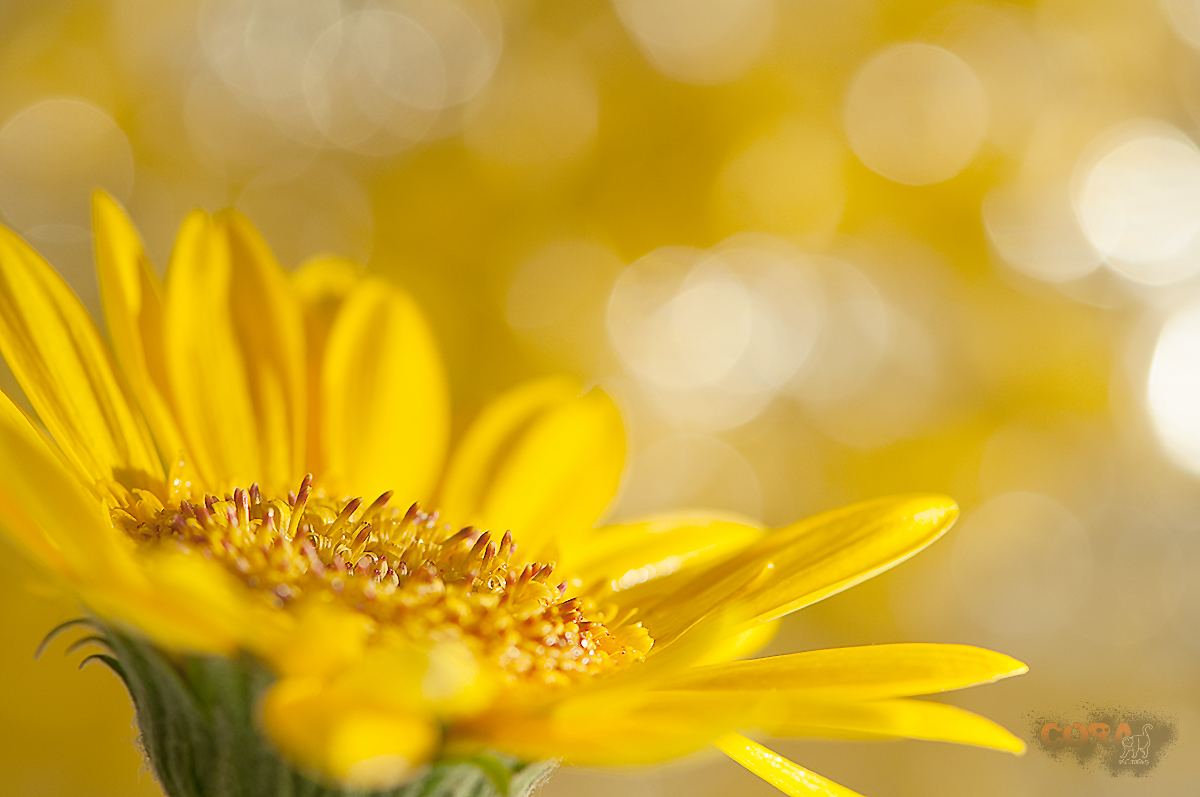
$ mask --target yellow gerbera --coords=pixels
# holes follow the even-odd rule
[[[344,262],[326,259],[285,274],[250,224],[234,212],[186,217],[161,288],[134,229],[114,201],[99,193],[94,204],[96,250],[108,343],[65,283],[24,241],[0,227],[0,348],[38,417],[35,422],[6,397],[0,403],[0,520],[7,535],[43,571],[78,595],[134,699],[148,755],[170,795],[330,793],[321,789],[426,788],[429,795],[471,788],[523,791],[547,770],[519,762],[631,764],[661,761],[713,744],[789,794],[851,794],[736,733],[751,728],[769,735],[936,739],[1021,751],[1021,741],[988,720],[944,703],[911,698],[1023,673],[1023,664],[993,651],[946,644],[877,645],[739,661],[768,641],[780,617],[881,572],[927,546],[950,527],[958,508],[940,496],[907,496],[866,502],[768,532],[743,519],[697,513],[595,527],[617,489],[625,455],[622,421],[609,397],[559,378],[533,382],[497,399],[464,433],[444,470],[450,429],[446,381],[428,325],[406,294]]]

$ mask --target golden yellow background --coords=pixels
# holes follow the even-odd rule
[[[565,370],[610,390],[626,412],[631,457],[616,516],[687,505],[739,510],[772,525],[873,495],[912,490],[948,492],[964,509],[958,528],[909,564],[788,619],[771,652],[905,640],[968,642],[1002,650],[1030,663],[1028,676],[950,698],[997,719],[1028,740],[1031,715],[1082,721],[1089,703],[1175,715],[1179,740],[1148,778],[1114,778],[1030,751],[1024,758],[934,743],[778,742],[778,751],[866,795],[1194,794],[1200,651],[1200,310],[1200,153],[1200,1],[1050,0],[1011,5],[857,0],[5,0],[0,6],[0,216],[52,261],[94,312],[98,305],[87,220],[89,191],[102,186],[128,206],[161,270],[178,222],[191,207],[237,206],[261,227],[286,268],[322,252],[356,258],[413,292],[431,318],[450,366],[458,427],[491,395],[535,374]],[[116,677],[56,645],[36,663],[32,652],[47,629],[75,612],[67,600],[31,590],[18,561],[0,559],[0,795],[158,795],[134,745],[131,706]],[[775,793],[738,766],[713,754],[651,770],[624,773],[560,771],[544,795],[699,795]]]

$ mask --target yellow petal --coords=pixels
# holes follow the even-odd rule
[[[605,687],[634,690],[670,689],[673,683],[692,668],[707,664],[724,663],[742,654],[753,652],[754,644],[765,643],[778,627],[778,621],[755,624],[749,627],[726,614],[719,614],[695,627],[670,644],[663,644],[651,634],[654,644],[640,665],[608,676],[605,680]],[[627,622],[639,622],[642,615],[635,611]],[[661,581],[668,585],[675,577],[669,576]],[[705,692],[692,691],[688,694],[701,695]],[[750,727],[749,723],[743,723],[738,727]]]
[[[96,257],[101,298],[113,351],[154,436],[160,454],[169,459],[182,449],[183,441],[167,401],[169,393],[163,350],[163,309],[159,281],[145,254],[142,243],[131,222],[117,203],[106,193],[98,190],[93,196],[93,214]]]
[[[365,269],[350,260],[337,257],[320,257],[307,262],[293,274],[292,280],[295,291],[306,307],[314,309],[327,325],[331,324],[341,304],[354,288],[366,275]]]
[[[611,503],[617,490],[625,459],[625,433],[620,414],[612,400],[599,389],[556,408],[535,422],[522,436],[500,467],[483,503],[479,522],[486,528],[519,530],[519,540],[528,555],[537,555],[556,537],[591,528]]]
[[[660,647],[669,644],[698,622],[719,612],[737,619],[729,628],[738,633],[757,623],[773,620],[845,589],[882,572],[915,554],[946,532],[958,514],[954,502],[939,496],[904,496],[874,500],[827,512],[772,532],[742,552],[704,572],[641,617]]]
[[[163,551],[138,554],[135,568],[128,568],[121,578],[101,578],[78,585],[77,589],[84,603],[98,615],[154,640],[161,647],[188,653],[230,655],[244,649],[265,659],[264,651],[276,649],[290,634],[293,618],[272,608],[219,565],[194,554]]]
[[[587,535],[567,538],[560,547],[560,564],[563,570],[580,579],[584,590],[600,584],[606,585],[606,591],[619,592],[686,569],[699,567],[727,557],[758,539],[763,531],[747,520],[719,514],[694,512],[684,516],[665,515],[634,522],[600,527]]]
[[[434,718],[426,714],[373,705],[370,701],[347,704],[338,703],[325,682],[313,677],[281,679],[269,689],[262,703],[260,720],[268,736],[291,761],[321,780],[338,782],[354,789],[377,790],[398,785],[432,757],[441,736]]]
[[[361,659],[374,623],[367,615],[343,606],[314,601],[300,606],[294,611],[297,620],[295,632],[281,643],[263,653],[273,672],[282,676],[309,675],[329,677],[351,666]]]
[[[373,791],[382,790],[402,784],[431,759],[440,739],[440,732],[435,722],[422,716],[389,714],[362,708],[350,708],[331,722],[327,752],[328,771],[349,788]]]
[[[523,558],[536,558],[550,542],[590,529],[614,498],[625,460],[625,433],[620,413],[610,398],[599,389],[580,396],[578,385],[562,378],[550,378],[523,385],[497,399],[472,425],[454,456],[438,503],[450,519],[495,531],[512,530]]]
[[[305,442],[307,434],[305,352],[303,317],[299,302],[265,242],[246,218],[232,211],[225,211],[216,217],[217,232],[228,251],[230,266],[229,302],[234,331],[247,369],[247,380],[255,415],[262,469],[257,479],[266,487],[281,491],[296,484],[304,474]]]
[[[589,590],[590,580],[582,577],[582,591],[602,603],[616,608],[616,615],[626,617],[627,622],[637,623],[658,604],[669,599],[704,566],[762,536],[762,530],[744,522],[722,521],[703,522],[696,513],[690,513],[690,520],[680,520],[676,527],[680,533],[664,532],[676,539],[684,552],[689,542],[702,548],[694,560],[688,554],[664,556],[654,550],[658,540],[652,536],[639,547],[634,534],[629,537],[630,546],[622,552],[629,570],[620,567],[620,559],[604,559],[611,571],[621,575]],[[660,678],[672,683],[682,669],[726,662],[752,655],[771,641],[779,630],[779,620],[736,625],[733,617],[723,616],[717,621],[710,623],[699,633],[694,630],[682,641],[664,647],[656,643],[643,665],[613,677],[625,681],[644,684],[651,688]],[[603,572],[580,564],[577,570],[572,557],[563,554],[563,573]],[[603,538],[607,531],[618,526],[596,529],[594,534]],[[636,530],[646,524],[637,523],[628,525]],[[718,534],[706,540],[706,531]],[[694,529],[698,532],[693,539],[688,533]],[[612,589],[636,582],[617,591]],[[664,540],[664,551],[671,544]]]
[[[858,793],[823,778],[739,734],[727,734],[714,742],[716,747],[752,772],[792,797],[809,797],[823,795],[829,797],[860,797]]]
[[[296,660],[294,670],[270,688],[263,705],[262,719],[267,732],[295,762],[326,779],[358,787],[380,788],[393,785],[430,757],[440,739],[438,723],[476,714],[491,700],[493,690],[466,647],[456,642],[442,642],[426,649],[384,632],[354,660],[339,670],[328,669],[328,654],[317,654],[324,661],[318,671],[308,662]],[[320,619],[322,628],[329,628],[328,619],[310,611],[303,620]],[[297,629],[297,635],[303,637],[318,629]],[[352,622],[348,616],[335,622]]]
[[[719,636],[717,642],[709,647],[702,655],[692,661],[692,666],[700,666],[721,664],[750,656],[759,651],[774,639],[779,630],[781,619],[756,624],[741,633],[731,636]]]
[[[293,287],[303,307],[306,356],[305,363],[308,422],[305,471],[316,474],[325,473],[320,452],[321,419],[324,411],[321,401],[320,377],[330,330],[343,302],[359,281],[365,277],[365,269],[343,258],[318,258],[305,264],[292,276]]]
[[[410,297],[377,278],[359,282],[344,302],[330,330],[320,380],[320,456],[326,480],[345,493],[373,497],[391,489],[405,501],[428,498],[444,457],[449,427],[448,388],[431,330]]]
[[[748,713],[746,706],[733,701],[711,702],[698,711],[691,696],[696,693],[650,694],[628,691],[608,690],[589,696],[565,700],[546,713],[500,710],[456,725],[448,744],[451,754],[491,750],[509,753],[525,760],[560,758],[567,763],[586,766],[653,764],[693,753],[717,737],[743,725]]]
[[[509,391],[490,403],[472,423],[454,452],[447,469],[445,480],[439,492],[438,506],[448,515],[465,520],[476,515],[484,505],[491,483],[506,457],[525,431],[544,413],[579,396],[582,387],[574,381],[563,377],[550,377],[525,383]]]
[[[1022,663],[1004,654],[966,645],[922,643],[903,643],[818,650],[697,668],[673,679],[669,688],[688,689],[748,690],[782,689],[797,692],[809,692],[824,699],[842,698],[860,700],[912,696],[952,690],[990,682],[1026,672],[1028,668]]]
[[[122,481],[149,487],[162,482],[163,468],[139,413],[130,405],[105,345],[86,310],[66,284],[38,254],[11,231],[0,226],[0,350],[41,420],[71,462],[92,479],[120,477]]]
[[[260,479],[262,471],[254,408],[246,372],[246,363],[238,345],[230,304],[232,274],[228,246],[223,246],[210,217],[202,211],[193,211],[183,223],[168,267],[163,338],[171,396],[188,451],[211,490],[224,490]]]
[[[105,569],[117,555],[111,527],[107,527],[96,500],[83,486],[33,425],[6,394],[0,397],[0,527],[8,538],[37,563],[69,580],[75,580],[97,568]]]
[[[491,700],[496,688],[493,672],[482,667],[461,640],[447,640],[420,645],[388,628],[371,639],[372,644],[360,650],[357,659],[335,672],[328,671],[330,699],[339,704],[368,704],[405,711],[432,712],[445,720],[479,713]],[[315,674],[314,662],[295,660],[293,673]],[[321,658],[329,659],[331,653],[325,652]],[[299,636],[307,635],[309,631],[299,631]],[[343,659],[349,662],[350,656],[344,654]],[[343,640],[331,639],[336,644]]]
[[[821,736],[835,738],[907,738],[951,742],[993,748],[1020,754],[1024,752],[1024,743],[1001,726],[985,718],[955,706],[926,700],[904,698],[872,701],[850,702],[819,701],[806,693],[777,692],[772,694],[770,709],[758,722],[758,727],[775,736]]]

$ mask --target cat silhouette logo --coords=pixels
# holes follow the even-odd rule
[[[1123,750],[1120,760],[1124,762],[1128,759],[1128,763],[1132,764],[1143,763],[1148,763],[1150,742],[1149,731],[1154,725],[1148,723],[1143,725],[1141,734],[1125,736],[1121,740]]]

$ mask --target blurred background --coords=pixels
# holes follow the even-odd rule
[[[1089,704],[1174,714],[1180,740],[1148,778],[1114,778],[1031,750],[1024,758],[933,743],[778,742],[778,751],[866,795],[1193,795],[1200,771],[1192,752],[1200,718],[1200,272],[1200,0],[1053,0],[1015,4],[869,0],[10,0],[0,4],[0,216],[47,257],[97,313],[87,196],[101,185],[128,206],[161,270],[182,216],[193,207],[237,206],[260,226],[286,268],[324,252],[360,260],[412,292],[429,314],[450,365],[459,428],[488,397],[532,375],[565,371],[609,389],[625,410],[632,452],[616,517],[690,505],[736,510],[775,526],[852,501],[904,490],[944,491],[959,500],[964,518],[948,537],[900,568],[788,619],[771,652],[902,640],[970,642],[1005,651],[1030,663],[1028,676],[951,698],[1029,737],[1031,716],[1083,721]],[[63,655],[62,642],[37,663],[32,651],[48,627],[74,612],[64,600],[30,592],[17,565],[0,560],[0,793],[19,795],[159,795],[134,746],[131,705],[115,676]],[[622,773],[562,771],[544,795],[771,795],[775,791],[727,760],[705,755],[666,767]]]

